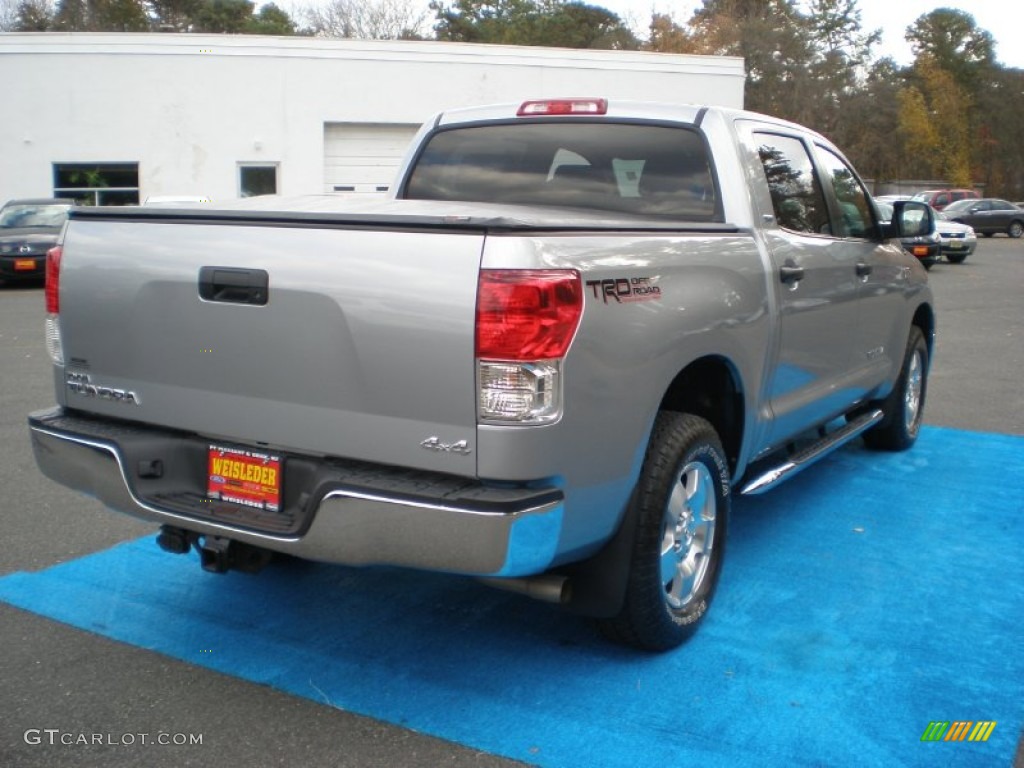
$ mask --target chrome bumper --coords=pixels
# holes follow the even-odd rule
[[[491,489],[481,483],[455,498],[393,491],[402,471],[380,467],[373,474],[387,481],[376,487],[366,484],[365,466],[361,466],[359,486],[346,481],[343,471],[324,493],[310,497],[304,516],[310,521],[299,533],[284,536],[175,511],[148,498],[137,487],[145,482],[135,475],[125,447],[133,440],[144,441],[150,454],[154,447],[166,444],[169,460],[191,439],[170,433],[69,415],[58,409],[30,414],[29,425],[36,462],[43,473],[54,481],[94,497],[112,509],[155,523],[183,528],[205,535],[219,536],[307,559],[351,565],[391,565],[481,576],[512,577],[543,573],[554,561],[562,528],[564,501],[559,489]],[[439,484],[453,480],[439,475]]]

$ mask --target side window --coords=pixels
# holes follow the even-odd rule
[[[770,193],[775,217],[780,226],[791,231],[819,234],[831,234],[828,212],[820,182],[814,170],[813,164],[804,144],[796,138],[756,132],[754,136]]]
[[[838,203],[840,217],[835,234],[842,237],[865,238],[872,237],[874,232],[874,221],[871,214],[869,197],[852,170],[840,157],[825,147],[819,147],[825,170],[831,181],[832,187]]]
[[[949,204],[950,200],[949,196],[944,193],[937,195],[933,203],[934,206],[945,206]]]

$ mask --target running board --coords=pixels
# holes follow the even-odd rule
[[[808,446],[789,456],[786,461],[759,474],[744,485],[741,491],[741,495],[758,495],[786,481],[828,454],[856,438],[868,429],[881,421],[883,417],[882,411],[877,409],[860,416]]]

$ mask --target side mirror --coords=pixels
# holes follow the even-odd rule
[[[911,201],[896,201],[894,205],[894,210],[891,222],[883,227],[883,234],[888,238],[924,237],[933,234],[936,229],[936,219],[934,210],[926,203]]]

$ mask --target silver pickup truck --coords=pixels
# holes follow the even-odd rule
[[[935,220],[923,203],[896,203],[892,222],[879,222],[867,190],[842,154],[824,137],[793,124],[744,111],[564,98],[446,112],[424,125],[403,164],[391,199],[269,198],[192,211],[167,208],[76,209],[47,266],[47,344],[52,357],[57,407],[28,417],[35,455],[44,474],[117,510],[160,524],[159,546],[175,554],[197,549],[205,570],[257,570],[276,553],[347,565],[392,565],[469,575],[591,615],[613,640],[656,651],[678,646],[704,618],[721,572],[731,494],[764,492],[858,435],[872,448],[905,450],[919,434],[935,321],[925,272],[898,239],[932,232]]]

